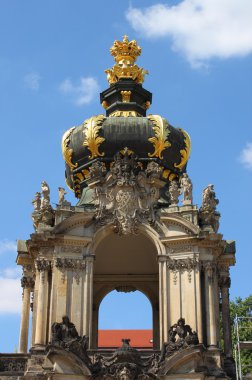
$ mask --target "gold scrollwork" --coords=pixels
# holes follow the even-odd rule
[[[77,198],[80,198],[81,196],[80,183],[85,179],[90,178],[90,174],[89,170],[85,169],[80,172],[75,174],[74,175],[74,187],[75,193]]]
[[[177,177],[177,175],[176,174],[171,172],[171,170],[165,169],[164,168],[162,175],[162,177],[170,181],[171,181]]]
[[[85,135],[85,139],[83,143],[83,146],[87,146],[91,154],[88,159],[92,159],[99,156],[104,156],[104,152],[102,153],[99,152],[99,148],[100,146],[105,140],[104,138],[99,136],[99,131],[105,118],[105,116],[103,115],[100,115],[92,117],[84,122],[84,124],[85,128],[83,132]]]
[[[185,148],[181,150],[180,149],[181,159],[180,163],[176,164],[174,164],[174,167],[180,169],[180,170],[184,167],[188,160],[190,155],[191,147],[191,143],[190,136],[182,129],[178,129],[183,133],[184,137]]]
[[[73,149],[69,149],[70,137],[73,132],[75,128],[76,127],[73,127],[71,128],[65,132],[62,138],[62,151],[63,157],[65,161],[71,170],[77,168],[78,164],[78,163],[73,164],[72,161],[72,157]]]
[[[170,132],[169,131],[167,127],[168,126],[164,124],[164,121],[161,116],[157,115],[149,115],[148,118],[153,124],[153,129],[156,137],[152,137],[147,140],[152,143],[154,148],[154,152],[152,154],[148,153],[149,158],[150,157],[157,157],[161,159],[163,159],[163,157],[162,153],[165,149],[170,147],[171,145],[169,141],[167,141],[167,137],[168,137]]]

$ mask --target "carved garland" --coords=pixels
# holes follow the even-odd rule
[[[84,271],[86,268],[86,262],[81,259],[60,258],[59,258],[56,258],[54,262],[56,268],[60,270],[62,274],[61,279],[62,283],[66,282],[65,281],[66,273],[68,271],[72,271],[77,284],[79,285],[80,281],[80,273]]]
[[[173,281],[175,286],[177,283],[177,276],[178,272],[182,273],[185,271],[189,272],[188,273],[188,279],[189,283],[191,283],[192,277],[192,271],[197,268],[198,268],[199,264],[198,260],[194,258],[180,259],[171,259],[169,258],[167,262],[167,267],[172,271],[173,275]]]

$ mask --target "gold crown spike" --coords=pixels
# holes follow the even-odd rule
[[[141,53],[141,47],[137,45],[136,40],[129,41],[128,36],[125,35],[122,42],[117,40],[114,43],[110,50],[111,55],[113,56],[116,62],[113,68],[105,70],[109,84],[113,84],[117,82],[121,79],[133,79],[137,83],[143,84],[144,78],[148,71],[138,67],[135,63],[136,59]]]
[[[122,42],[117,40],[114,43],[110,50],[111,55],[112,55],[117,63],[118,63],[123,60],[128,61],[130,61],[131,64],[135,62],[137,58],[137,57],[141,55],[141,47],[137,45],[136,39],[129,42],[128,36],[124,35],[123,40]]]

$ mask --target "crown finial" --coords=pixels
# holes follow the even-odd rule
[[[116,40],[110,50],[111,55],[113,56],[116,62],[112,69],[106,70],[107,78],[110,84],[113,84],[117,82],[121,79],[132,79],[136,82],[142,84],[144,80],[144,76],[148,73],[147,70],[138,67],[135,63],[137,57],[141,55],[141,47],[137,45],[137,41],[133,40],[129,41],[128,35],[124,35],[122,41]]]

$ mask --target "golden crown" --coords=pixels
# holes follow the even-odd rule
[[[112,55],[117,63],[124,59],[124,60],[128,60],[132,63],[136,61],[137,57],[140,56],[141,52],[141,47],[137,45],[137,44],[136,40],[129,41],[128,36],[125,35],[122,42],[117,40],[114,43],[110,50],[111,55]]]

